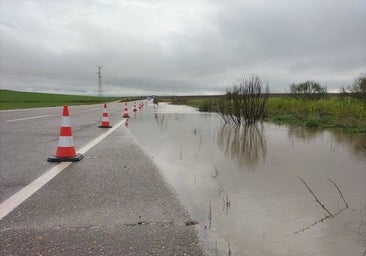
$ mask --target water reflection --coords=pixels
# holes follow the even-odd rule
[[[366,150],[361,143],[366,144],[365,138],[334,132],[283,126],[265,123],[252,126],[232,127],[228,125],[223,126],[220,117],[214,114],[201,114],[174,106],[169,107],[162,104],[157,113],[151,110],[139,114],[136,120],[130,119],[130,130],[160,167],[166,179],[177,192],[194,220],[198,222],[197,228],[211,249],[212,255],[228,255],[228,240],[233,255],[343,255],[363,255],[365,250],[366,214],[365,204]],[[328,182],[329,178],[337,183],[349,207],[336,217],[316,222],[324,217],[324,209],[318,205],[310,193],[297,177],[302,177],[324,205],[334,214],[341,210],[344,206],[337,189]],[[242,170],[257,170],[251,173]],[[207,228],[211,222],[212,228]]]
[[[159,128],[160,126],[160,132],[162,133],[166,130],[168,126],[168,122],[165,115],[157,114],[159,113],[154,113],[154,117],[156,122],[158,126]]]
[[[173,125],[177,125],[178,123],[178,127],[181,127],[182,122],[184,119],[184,115],[180,114],[168,114],[158,113],[154,113],[154,118],[162,134],[167,130],[169,121],[173,121]]]
[[[294,126],[288,126],[288,135],[289,139],[293,139],[295,138],[300,140],[304,142],[310,142],[310,141],[315,139],[323,132],[322,130],[314,129],[306,129],[302,127]]]
[[[365,159],[366,153],[366,137],[361,138],[361,136],[357,136],[346,133],[343,133],[339,131],[333,131],[335,132],[331,132],[331,136],[333,143],[337,144],[341,144],[349,147],[353,155],[356,155],[364,159]]]
[[[352,134],[336,130],[309,129],[301,127],[293,126],[288,126],[288,137],[294,145],[294,140],[298,140],[305,143],[315,142],[318,138],[326,138],[325,143],[328,143],[331,151],[335,151],[337,146],[341,145],[348,148],[354,156],[361,160],[365,161],[366,151],[366,137],[361,135],[359,136]]]
[[[254,169],[260,160],[264,161],[267,153],[266,141],[264,136],[264,132],[263,125],[257,125],[231,126],[226,124],[222,126],[217,136],[217,143],[220,148],[224,151],[225,155],[237,160],[238,160],[240,166],[246,166],[250,168],[250,169]]]

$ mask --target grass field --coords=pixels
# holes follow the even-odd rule
[[[128,100],[131,98],[111,97],[106,97],[84,96],[66,95],[56,94],[38,93],[22,92],[7,90],[0,90],[0,110],[11,109],[33,108],[38,107],[50,107],[66,105],[82,105],[98,103],[114,101],[123,100]]]
[[[266,108],[266,120],[279,123],[303,125],[310,128],[338,128],[346,130],[353,133],[362,133],[366,134],[366,105],[361,101],[348,97],[328,96],[330,97],[314,100],[306,100],[290,97],[271,97],[267,103]]]
[[[271,95],[268,100],[265,111],[265,121],[268,121],[281,124],[290,124],[308,127],[309,128],[321,128],[340,129],[348,132],[366,134],[366,105],[360,100],[349,97],[341,97],[338,95],[330,95],[324,99],[309,100],[298,98],[283,94],[285,95]],[[169,101],[175,104],[183,104],[192,106],[198,108],[200,111],[213,112],[218,112],[218,103],[222,96],[214,96],[210,97],[204,96],[190,97],[171,97],[161,99],[164,101]]]

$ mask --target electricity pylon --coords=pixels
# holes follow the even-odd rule
[[[102,78],[101,74],[101,70],[103,66],[97,66],[98,70],[97,75],[98,73],[98,95],[99,97],[103,97],[102,81],[101,78]]]

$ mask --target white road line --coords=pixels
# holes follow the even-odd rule
[[[88,151],[93,147],[96,145],[110,134],[118,128],[123,124],[125,123],[126,119],[124,119],[122,120],[111,128],[106,132],[101,135],[92,141],[88,144],[83,147],[79,150],[78,151],[79,153],[84,154]]]
[[[29,198],[33,194],[41,188],[65,169],[73,163],[71,162],[62,162],[55,166],[23,188],[10,197],[0,204],[0,220],[6,216],[23,202]],[[115,125],[110,129],[106,132],[102,134],[83,147],[77,152],[84,154],[104,139],[110,134],[122,125],[126,120],[124,119]],[[85,161],[85,159],[81,161]]]
[[[0,220],[9,214],[13,210],[32,195],[56,176],[62,171],[69,166],[73,162],[63,162],[47,171],[46,173],[39,177],[6,200],[0,204]]]
[[[4,110],[0,110],[0,113],[5,112],[5,113],[8,112],[24,112],[31,111],[42,110],[53,109],[62,108],[62,106],[58,106],[54,107],[49,107],[37,108],[33,108],[17,109],[12,109]]]
[[[38,118],[49,117],[53,115],[41,115],[39,116],[35,116],[22,118],[10,120],[6,120],[5,122],[13,122],[27,120],[32,119],[36,119]]]

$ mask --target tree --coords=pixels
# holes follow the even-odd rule
[[[353,97],[362,100],[366,105],[366,76],[365,74],[361,74],[360,76],[356,78],[353,84],[345,88],[341,88],[341,93],[352,96]]]
[[[310,80],[307,81],[302,83],[296,84],[291,84],[290,87],[290,93],[296,95],[296,96],[300,96],[306,99],[317,99],[325,97],[327,94],[327,87],[325,86],[321,86],[320,83],[313,81],[308,81]]]

